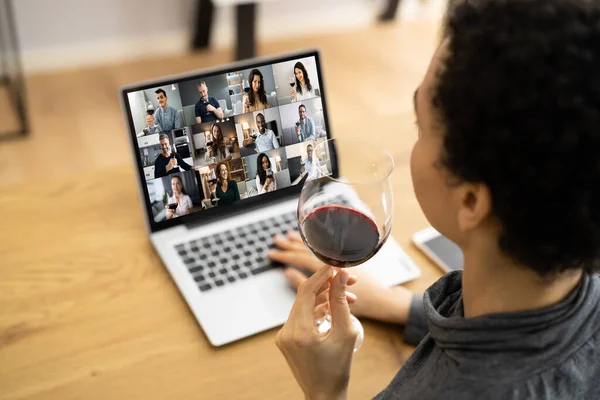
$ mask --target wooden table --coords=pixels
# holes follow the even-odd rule
[[[0,245],[0,399],[254,399],[303,398],[274,342],[275,329],[222,348],[211,347],[147,239],[132,166],[124,165],[68,178],[11,188],[0,192],[0,208],[4,211]],[[369,398],[386,385],[414,349],[402,343],[402,328],[365,321],[366,338],[364,346],[356,355],[352,366],[351,398]],[[442,274],[408,244],[411,233],[426,225],[409,188],[407,154],[401,153],[395,155],[399,165],[394,174],[397,208],[394,235],[422,268],[423,277],[407,286],[421,292]]]

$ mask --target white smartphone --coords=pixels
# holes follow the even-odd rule
[[[430,227],[414,234],[412,238],[413,243],[426,255],[440,267],[445,271],[461,270],[463,267],[464,259],[462,251],[456,244],[445,237],[432,227]]]

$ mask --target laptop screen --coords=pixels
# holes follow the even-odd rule
[[[208,215],[229,211],[273,197],[294,187],[298,188],[307,174],[326,175],[332,173],[328,152],[316,150],[318,144],[329,137],[317,52],[291,57],[239,67],[163,82],[158,85],[126,89],[124,93],[130,128],[135,134],[135,147],[139,170],[143,177],[148,212],[153,230],[169,226],[198,213]]]

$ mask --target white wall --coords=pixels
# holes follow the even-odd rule
[[[177,54],[189,50],[191,27],[195,14],[196,0],[104,0],[100,1],[84,0],[19,0],[14,2],[16,22],[25,68],[28,72],[111,62],[142,57]],[[275,0],[259,5],[257,30],[259,39],[264,41],[340,30],[372,24],[382,7],[383,0]],[[234,35],[234,7],[217,7],[212,38],[213,45],[217,47],[232,46]],[[313,47],[315,43],[306,43],[306,47]]]

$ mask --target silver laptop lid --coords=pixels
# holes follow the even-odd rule
[[[126,86],[119,91],[130,137],[149,229],[153,232],[184,223],[199,223],[222,215],[268,204],[299,193],[305,176],[316,168],[320,174],[336,173],[328,154],[314,154],[316,144],[331,137],[327,114],[322,72],[318,52],[314,50],[270,58],[252,60],[217,68]]]

